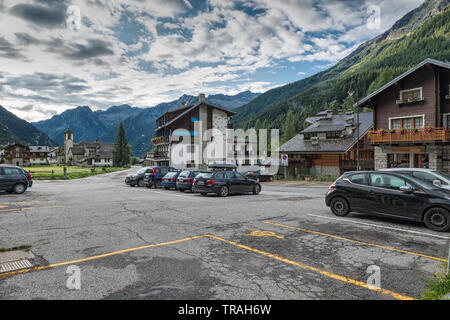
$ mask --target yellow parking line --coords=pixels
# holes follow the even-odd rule
[[[338,236],[320,232],[310,230],[302,228],[285,225],[268,221],[264,221],[264,223],[281,227],[299,230],[304,232],[316,234],[320,235],[334,238],[342,240],[361,244],[380,248],[412,255],[420,256],[425,258],[434,260],[447,263],[448,261],[445,259],[441,258],[413,252],[394,248],[376,244],[360,241],[346,238]]]
[[[392,291],[372,286],[360,281],[356,280],[346,277],[334,274],[330,272],[326,271],[307,265],[291,260],[257,249],[252,248],[241,244],[212,235],[208,235],[208,237],[245,249],[252,252],[257,253],[276,260],[289,264],[318,273],[331,278],[344,282],[352,284],[374,291],[380,292],[384,294],[389,295],[397,299],[404,300],[414,300],[414,298],[399,294]]]
[[[209,238],[217,240],[267,257],[308,270],[315,272],[333,279],[348,283],[374,291],[389,295],[397,299],[404,300],[414,300],[414,298],[399,294],[392,291],[372,286],[360,281],[343,276],[342,276],[307,265],[291,260],[257,249],[232,241],[216,236],[206,234],[208,235],[203,235],[195,236],[178,240],[132,248],[85,258],[59,263],[49,265],[26,269],[0,274],[0,278],[13,275],[26,273],[32,271],[38,271],[88,261],[125,253],[154,247],[169,245],[202,238]]]

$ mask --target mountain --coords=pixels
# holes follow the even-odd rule
[[[86,141],[92,141],[98,138],[104,142],[114,142],[116,137],[117,128],[121,120],[123,122],[127,137],[132,147],[133,153],[137,156],[142,156],[148,151],[152,149],[151,137],[154,137],[155,123],[156,119],[166,111],[180,107],[182,102],[188,105],[198,102],[198,96],[184,95],[176,100],[159,104],[153,107],[147,108],[138,108],[130,106],[126,104],[117,106],[113,106],[105,110],[100,110],[94,111],[88,106],[79,107],[67,110],[60,114],[54,116],[50,119],[33,123],[38,129],[46,133],[60,145],[63,145],[63,133],[69,127],[74,133],[74,138],[75,142]],[[260,94],[246,91],[235,95],[227,95],[221,94],[211,95],[206,98],[207,102],[224,107],[224,108],[233,109],[249,102]]]
[[[40,145],[57,146],[56,142],[50,139],[48,135],[35,128],[32,124],[24,120],[19,118],[12,113],[6,110],[4,107],[0,106],[0,145],[3,145],[14,142],[20,143],[26,145]]]
[[[234,110],[237,114],[233,119],[234,126],[244,128],[253,127],[257,120],[267,120],[271,128],[282,128],[289,109],[293,112],[298,124],[298,130],[303,129],[304,120],[309,116],[327,108],[334,109],[341,106],[351,106],[352,102],[347,93],[351,83],[360,98],[374,91],[384,84],[427,58],[432,58],[447,62],[450,58],[450,0],[428,0],[396,22],[391,29],[377,37],[360,45],[354,52],[329,69],[305,79],[267,91],[249,103]]]

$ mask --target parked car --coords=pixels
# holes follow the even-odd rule
[[[177,172],[178,170],[172,167],[166,166],[160,166],[158,167],[152,167],[150,171],[145,173],[144,178],[144,185],[148,188],[154,187],[155,188],[160,188],[162,185],[162,178],[169,172]]]
[[[251,192],[256,195],[260,193],[261,189],[261,185],[256,181],[248,178],[238,172],[230,171],[217,171],[213,172],[204,172],[197,175],[193,183],[192,190],[203,195],[207,195],[209,193],[214,193],[223,197],[225,197],[231,194],[243,194]]]
[[[179,175],[176,182],[176,186],[179,191],[183,192],[187,190],[191,191],[192,193],[192,187],[194,179],[197,175],[201,173],[207,171],[197,170],[183,170]]]
[[[435,170],[430,169],[416,168],[394,168],[390,169],[383,169],[379,171],[394,172],[409,175],[419,179],[427,182],[432,183],[438,187],[445,189],[450,190],[450,176]]]
[[[144,182],[144,178],[146,173],[149,173],[153,171],[153,167],[144,167],[139,170],[134,174],[130,174],[126,176],[125,181],[126,184],[132,186],[132,187],[137,186],[142,187],[145,185]]]
[[[249,178],[260,182],[269,181],[273,181],[273,175],[265,173],[264,171],[260,170],[256,170],[252,171],[248,171],[244,173],[245,176]]]
[[[163,187],[167,190],[172,189],[177,189],[176,182],[178,177],[181,172],[181,170],[176,171],[178,172],[169,172],[163,177],[161,181],[162,187]]]
[[[0,190],[7,191],[5,192],[12,193],[21,194],[25,192],[27,188],[32,187],[33,182],[31,174],[25,170],[17,166],[7,165],[0,165]]]
[[[353,211],[389,217],[393,217],[408,220],[422,222],[429,228],[436,231],[450,231],[450,191],[438,188],[434,185],[414,177],[393,172],[371,171],[362,171],[358,172],[349,172],[344,174],[330,186],[326,196],[326,204],[336,216],[344,217]]]

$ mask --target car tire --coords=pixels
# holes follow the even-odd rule
[[[170,190],[170,188],[168,187],[164,187],[165,190]]]
[[[26,191],[27,187],[25,184],[21,183],[17,183],[13,188],[14,193],[18,194],[22,194]]]
[[[330,203],[331,212],[332,211],[334,215],[341,217],[347,216],[350,212],[350,207],[348,203],[344,198],[340,197],[336,197],[335,199],[334,197]]]
[[[206,193],[201,193],[201,195],[206,196],[208,194]]]
[[[184,193],[185,190],[183,189],[177,189],[181,192]]]
[[[424,218],[424,222],[427,227],[428,228],[435,231],[442,232],[449,231],[450,229],[450,214],[447,210],[440,208],[431,208],[425,212]]]
[[[143,179],[140,179],[139,181],[138,179],[137,186],[142,187],[144,187],[144,183]]]
[[[162,186],[161,185],[161,181],[157,180],[154,182],[154,188],[157,189],[161,188]]]
[[[223,197],[227,197],[229,194],[229,188],[227,186],[223,186],[220,188],[219,195],[219,196]]]
[[[255,184],[253,188],[253,192],[251,192],[255,195],[258,195],[261,191],[261,185],[259,184]]]

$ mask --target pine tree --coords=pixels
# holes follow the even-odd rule
[[[286,118],[285,124],[283,130],[283,142],[286,142],[293,138],[297,133],[296,126],[295,118],[293,113],[291,112],[293,111],[289,111]]]
[[[120,122],[118,129],[116,138],[115,143],[115,149],[113,153],[113,165],[120,167],[126,166],[130,164],[132,153],[126,135],[124,127],[122,122]]]

